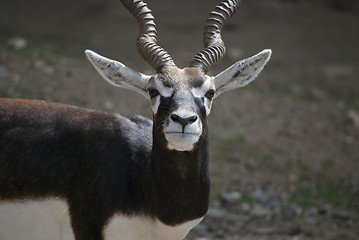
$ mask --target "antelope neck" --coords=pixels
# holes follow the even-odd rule
[[[164,223],[170,225],[175,225],[203,217],[208,210],[210,181],[208,171],[208,137],[207,130],[203,130],[203,134],[192,151],[181,151],[169,150],[166,146],[166,141],[163,134],[154,134],[151,162],[151,168],[153,180],[153,190],[156,197],[156,216]]]

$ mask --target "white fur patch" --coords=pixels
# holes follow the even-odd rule
[[[200,98],[204,98],[204,104],[206,112],[207,117],[210,113],[212,105],[212,100],[209,99],[205,97],[205,94],[211,89],[215,90],[215,85],[212,77],[207,76],[207,77],[204,83],[200,87],[192,88],[192,92],[194,96]]]
[[[188,134],[178,133],[165,133],[166,140],[168,141],[168,146],[167,144],[168,149],[172,150],[183,151],[190,151],[194,148],[194,144],[198,141],[199,137],[199,135]]]
[[[187,222],[180,225],[174,226],[169,226],[164,224],[156,219],[152,219],[145,217],[127,217],[119,215],[115,215],[115,216],[111,218],[104,230],[104,240],[117,240],[121,239],[132,240],[144,240],[142,239],[151,240],[182,240],[194,226],[196,226],[202,219],[202,218]]]
[[[175,114],[183,118],[185,118],[193,116],[197,116],[197,120],[196,121],[185,126],[183,130],[183,126],[177,122],[174,122],[169,116],[169,121],[167,125],[164,126],[164,131],[166,139],[168,142],[168,148],[172,150],[183,151],[190,151],[193,149],[194,145],[199,139],[202,133],[202,124],[197,114],[195,112],[189,111],[183,108],[179,108],[171,114]]]
[[[215,89],[215,85],[212,77],[207,76],[206,80],[205,81],[200,87],[192,88],[192,92],[195,97],[200,97],[198,98],[204,97],[204,96],[208,90],[213,89]]]
[[[68,207],[65,201],[56,199],[49,199],[51,200],[16,202],[17,203],[5,202],[0,202],[0,240],[75,240],[71,226],[68,211]],[[158,220],[142,217],[127,217],[116,215],[108,221],[108,225],[103,228],[104,240],[118,240],[122,239],[129,240],[182,240],[192,228],[196,226],[202,219],[202,218],[187,222],[174,227],[165,225]]]
[[[157,96],[149,101],[151,102],[151,107],[154,114],[156,114],[158,110],[160,103],[160,96]]]
[[[50,199],[52,200],[18,202],[14,203],[6,202],[0,202],[0,239],[5,240],[74,240],[73,232],[70,224],[70,220],[68,212],[68,207],[65,201],[54,199]]]
[[[154,80],[156,88],[163,97],[168,97],[172,95],[173,91],[173,89],[169,87],[163,85],[162,81],[157,78],[154,79]]]

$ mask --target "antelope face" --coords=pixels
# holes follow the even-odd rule
[[[269,59],[271,54],[271,50],[265,50],[258,54],[250,58],[239,61],[221,73],[214,77],[206,75],[202,68],[196,67],[188,67],[181,70],[175,66],[167,66],[162,68],[160,72],[151,76],[146,75],[136,72],[119,62],[101,56],[87,49],[86,53],[89,59],[98,71],[107,81],[116,86],[133,90],[142,94],[150,101],[154,116],[154,127],[157,134],[162,134],[166,140],[167,146],[170,150],[185,151],[191,151],[202,135],[206,125],[206,117],[210,114],[213,99],[226,91],[244,86],[254,80]]]
[[[159,74],[152,77],[149,81],[147,92],[154,115],[154,120],[155,124],[160,125],[167,143],[167,147],[172,150],[183,151],[190,151],[198,141],[206,124],[206,117],[210,112],[212,101],[215,95],[215,85],[212,78],[205,75],[200,69],[192,68],[179,69],[176,67],[168,67]]]
[[[194,56],[188,67],[181,69],[177,68],[170,55],[161,47],[157,43],[157,39],[154,18],[146,4],[141,1],[136,1],[136,4],[130,4],[130,1],[123,1],[126,7],[137,20],[140,28],[137,44],[138,51],[157,73],[149,76],[136,72],[119,62],[101,56],[89,50],[86,51],[87,56],[98,72],[111,84],[133,90],[142,94],[150,101],[154,116],[154,141],[157,136],[163,139],[169,149],[180,151],[191,151],[204,133],[206,126],[206,118],[210,112],[213,99],[225,91],[244,86],[256,78],[270,58],[271,50],[264,50],[255,56],[239,61],[218,75],[213,77],[206,75],[207,71],[214,66],[224,57],[225,47],[220,34],[223,24],[238,10],[240,0],[224,0],[210,13],[203,36],[204,48]]]

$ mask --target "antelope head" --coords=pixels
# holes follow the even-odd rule
[[[86,51],[87,56],[93,65],[103,78],[113,85],[133,90],[145,96],[150,102],[153,111],[154,129],[153,133],[155,142],[155,135],[164,142],[168,149],[180,151],[192,151],[206,131],[206,118],[210,113],[213,100],[221,94],[226,91],[245,86],[256,78],[270,58],[271,50],[265,50],[254,56],[237,62],[216,76],[210,76],[206,73],[221,60],[225,53],[225,47],[221,37],[221,30],[224,23],[238,10],[240,0],[226,0],[222,2],[211,12],[204,30],[204,49],[195,55],[189,65],[182,69],[177,67],[169,54],[157,44],[156,26],[151,11],[142,0],[120,0],[136,19],[140,27],[137,43],[138,51],[157,73],[150,75],[140,74],[119,62],[103,57],[89,50]]]

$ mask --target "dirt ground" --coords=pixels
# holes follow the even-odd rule
[[[265,48],[273,49],[272,60],[254,83],[247,87],[230,92],[216,99],[209,122],[211,134],[211,160],[212,196],[210,211],[204,221],[189,234],[188,239],[303,240],[309,239],[332,240],[359,239],[359,14],[359,7],[357,1],[321,0],[310,1],[280,0],[243,0],[239,11],[223,28],[223,37],[227,47],[227,56],[210,74],[216,74],[241,59],[255,54]],[[152,73],[151,69],[137,53],[135,45],[138,30],[135,20],[125,11],[120,2],[115,0],[89,1],[0,0],[0,97],[12,97],[42,99],[120,113],[124,115],[142,114],[151,118],[150,106],[142,96],[111,86],[101,79],[85,58],[84,49],[91,49],[105,56],[116,59],[140,72]],[[159,42],[173,57],[178,66],[184,67],[202,47],[202,31],[207,15],[219,1],[211,0],[183,1],[165,0],[147,0],[157,20]]]

